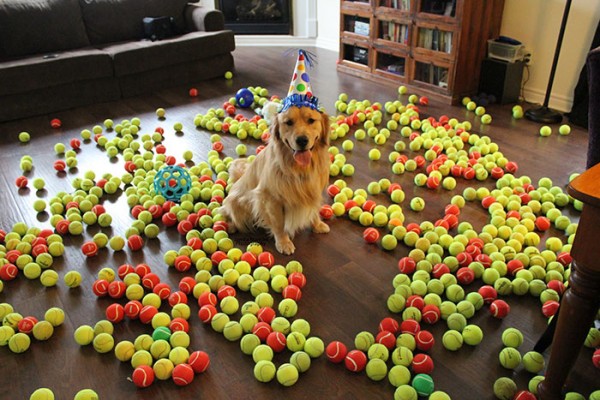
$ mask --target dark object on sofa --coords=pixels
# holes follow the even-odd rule
[[[143,17],[144,37],[153,41],[158,40],[162,40],[171,37],[175,35],[175,22],[173,17]]]
[[[233,68],[232,52],[235,48],[233,31],[224,30],[224,19],[221,11],[208,9],[184,0],[1,0],[0,5],[0,121],[50,113],[74,107],[147,93],[167,87],[214,78]],[[174,30],[182,33],[160,41],[144,40],[143,18],[148,16],[165,16],[173,18]]]

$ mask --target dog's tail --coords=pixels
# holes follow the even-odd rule
[[[229,170],[230,178],[232,179],[232,183],[238,181],[245,172],[249,164],[248,163],[247,159],[240,158],[242,159],[237,159],[233,161],[230,165]]]

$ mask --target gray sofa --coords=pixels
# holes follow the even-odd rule
[[[175,85],[181,85],[221,76],[233,67],[233,57],[231,53],[235,48],[233,32],[224,29],[224,18],[220,11],[207,9],[186,0],[1,0],[0,5],[0,122],[36,115],[47,114],[79,106],[139,95]],[[143,17],[173,16],[177,35],[158,41],[144,40]]]

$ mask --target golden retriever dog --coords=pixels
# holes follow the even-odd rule
[[[230,232],[240,231],[245,232],[258,228],[263,228],[274,237],[276,248],[279,252],[288,255],[294,253],[295,249],[292,239],[297,231],[311,226],[314,232],[327,233],[331,228],[320,219],[319,212],[322,202],[322,193],[328,182],[330,161],[328,152],[329,142],[329,119],[326,114],[308,107],[293,106],[274,116],[270,131],[271,135],[268,144],[256,157],[252,163],[242,159],[234,160],[229,169],[233,183],[219,212],[227,218]]]

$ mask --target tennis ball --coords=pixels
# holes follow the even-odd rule
[[[325,348],[324,343],[321,338],[315,337],[311,337],[306,340],[304,347],[304,351],[312,358],[320,357],[323,353]]]
[[[525,369],[529,372],[534,373],[538,373],[544,369],[545,365],[545,361],[543,356],[538,352],[534,351],[530,351],[525,353],[522,360]]]
[[[126,362],[130,361],[132,357],[135,352],[135,348],[133,343],[129,341],[125,340],[120,342],[115,346],[114,350],[115,356],[118,360],[122,362]]]
[[[120,236],[113,236],[109,241],[109,247],[114,251],[122,251],[125,246],[126,242],[124,238]],[[106,214],[102,214],[102,216],[108,215]]]
[[[233,77],[233,73],[230,71],[226,71],[224,75],[224,78],[227,80],[231,80]]]
[[[273,362],[265,360],[261,360],[256,363],[254,370],[254,375],[256,379],[260,382],[266,383],[271,381],[275,377],[276,373],[276,368]]]
[[[391,384],[395,387],[400,387],[398,386],[406,385],[410,383],[411,375],[410,370],[406,366],[400,365],[395,365],[389,370],[388,375],[388,379]]]
[[[506,347],[500,351],[499,357],[500,363],[504,368],[509,369],[516,369],[520,364],[522,359],[521,355],[517,349],[510,347]]]
[[[230,341],[236,341],[238,340],[242,337],[243,333],[243,329],[240,323],[236,321],[230,321],[225,324],[223,331],[223,334],[226,339]]]
[[[545,137],[547,137],[551,135],[552,134],[552,130],[550,126],[545,125],[541,127],[539,131],[540,136]]]
[[[167,358],[163,358],[156,361],[152,367],[155,375],[155,378],[161,380],[167,380],[171,378],[174,367],[173,362]]]
[[[394,400],[417,400],[418,398],[417,392],[412,386],[408,385],[401,385],[395,390],[394,395]]]
[[[528,389],[531,393],[536,394],[537,394],[537,389],[538,385],[546,378],[542,375],[539,375],[534,377],[529,381],[528,385]],[[592,397],[589,398],[592,399]]]
[[[524,338],[522,333],[518,329],[514,328],[506,328],[502,334],[502,340],[503,344],[507,347],[518,348],[523,342]]]
[[[277,381],[284,386],[288,387],[294,385],[298,380],[299,376],[299,372],[297,368],[293,364],[289,363],[285,363],[278,367],[276,374]]]
[[[265,344],[261,344],[257,346],[256,346],[252,353],[252,356],[255,363],[260,362],[258,361],[265,360],[270,361],[272,360],[274,356],[274,352],[272,348]]]
[[[366,373],[369,378],[374,381],[380,381],[384,379],[387,375],[388,370],[385,361],[379,358],[373,358],[367,362],[366,369]]]
[[[412,386],[416,391],[419,396],[429,396],[433,392],[434,388],[434,384],[433,380],[430,375],[422,373],[415,375],[412,382]]]
[[[99,353],[105,353],[109,352],[113,350],[114,344],[114,339],[112,335],[103,332],[95,336],[92,343],[95,350]]]
[[[425,207],[425,200],[420,197],[415,197],[411,199],[410,203],[410,207],[413,211],[418,212],[422,211]]]
[[[480,344],[483,339],[483,332],[479,326],[475,325],[467,325],[462,332],[463,339],[466,344],[473,346]]]
[[[55,327],[62,325],[65,319],[65,315],[64,311],[60,308],[56,307],[52,307],[45,312],[44,319],[49,322]]]
[[[45,270],[40,276],[40,281],[44,287],[50,287],[55,286],[57,282],[59,277],[57,272],[49,269],[50,270]]]
[[[308,371],[311,365],[311,358],[306,352],[302,351],[297,351],[292,354],[290,359],[290,363],[295,366],[298,371],[302,373]]]
[[[91,326],[87,325],[82,325],[75,330],[74,334],[74,338],[77,344],[83,346],[91,344],[94,338],[94,330]]]
[[[77,392],[74,398],[74,400],[98,400],[100,399],[97,393],[91,389],[84,389]]]
[[[54,331],[53,325],[47,321],[43,320],[38,322],[34,325],[32,333],[35,339],[42,341],[49,339],[52,335]]]
[[[451,329],[445,332],[442,338],[442,342],[445,348],[451,351],[455,351],[461,348],[464,340],[462,335],[459,331]]]
[[[240,348],[244,354],[248,355],[252,355],[254,351],[261,343],[260,339],[256,334],[248,333],[241,338],[240,343]]]
[[[571,133],[571,129],[569,125],[564,124],[559,127],[559,134],[565,136],[570,134]]]
[[[451,400],[450,396],[446,393],[441,391],[435,391],[429,396],[428,400]]]
[[[8,342],[8,346],[10,350],[14,353],[22,353],[28,350],[30,346],[31,342],[30,338],[26,333],[18,332],[11,336]]]
[[[518,389],[516,383],[511,379],[506,377],[502,377],[497,379],[494,383],[493,387],[493,391],[496,397],[501,400],[512,400],[516,393]]]
[[[29,400],[54,400],[55,398],[54,394],[51,389],[45,388],[40,388],[38,389],[37,389],[30,395]]]
[[[77,271],[68,271],[63,278],[63,279],[66,285],[70,288],[74,288],[79,287],[82,281],[82,277],[81,274]]]
[[[31,138],[30,134],[27,132],[20,132],[18,136],[20,142],[25,143],[29,142]]]

